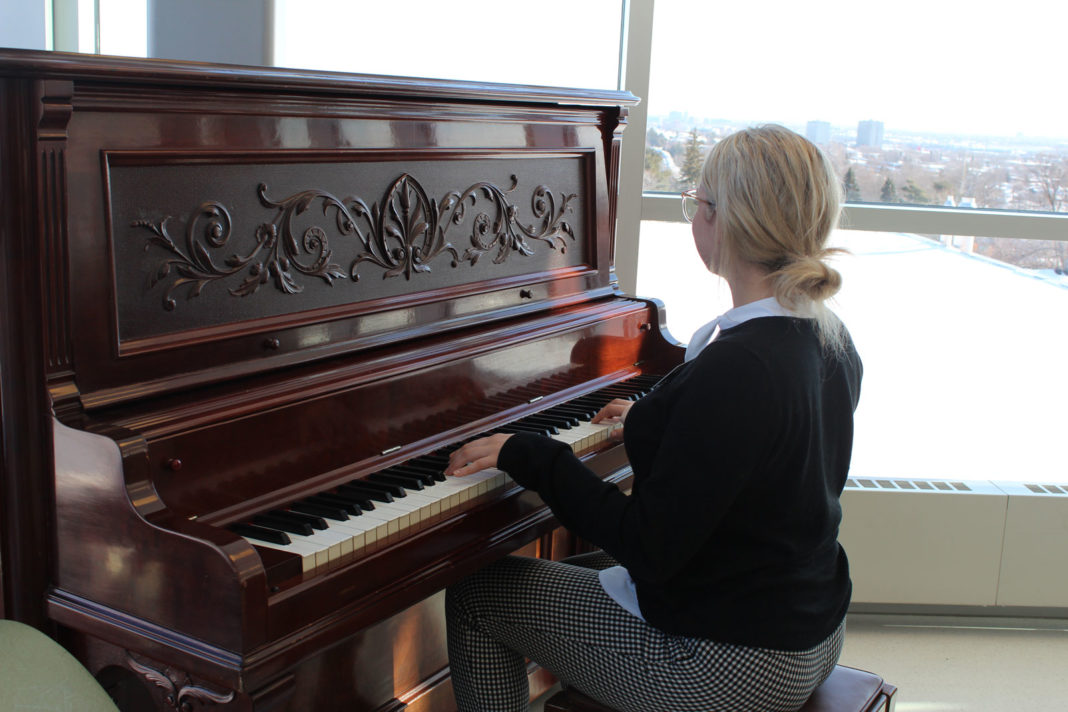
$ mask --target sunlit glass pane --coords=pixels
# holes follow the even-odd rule
[[[467,0],[445,3],[435,0],[408,0],[402,3],[354,2],[350,0],[273,0],[275,22],[274,63],[281,66],[379,74],[605,89],[617,89],[619,72],[619,44],[622,3],[617,0],[541,0],[534,9],[526,3],[504,2],[489,4]],[[582,42],[566,42],[569,33],[581,31]],[[553,50],[563,40],[567,51]]]
[[[1063,482],[1063,460],[1054,444],[1063,441],[1063,404],[1068,402],[1068,379],[1062,378],[1064,353],[1068,352],[1068,331],[1054,326],[1068,322],[1068,265],[1053,245],[1039,255],[1036,241],[838,230],[831,242],[851,251],[832,263],[843,275],[843,288],[832,305],[850,330],[866,368],[857,414],[852,470],[855,476],[1042,482]],[[686,343],[698,327],[731,307],[730,289],[702,265],[687,224],[643,221],[636,293],[664,301],[671,335]],[[1008,255],[1028,248],[1034,253],[1027,268],[991,255]]]
[[[753,23],[751,6],[744,3],[694,3],[689,0],[656,0],[649,87],[644,186],[649,191],[674,191],[694,186],[694,171],[711,144],[741,128],[767,122],[781,123],[809,138],[827,151],[850,201],[1052,212],[1068,211],[1068,125],[1063,120],[1063,93],[1050,89],[1049,77],[1005,58],[1026,56],[1026,67],[1063,67],[1063,28],[1068,25],[1068,5],[1019,0],[1009,12],[961,12],[959,4],[900,0],[889,13],[884,5],[831,0],[814,7],[784,0],[769,0],[761,9],[776,18],[775,23]],[[716,71],[714,83],[695,88],[689,68],[708,66],[707,35],[711,27],[732,29],[715,35],[716,56],[744,58],[744,71]],[[874,46],[892,53],[894,71],[872,73],[871,64],[855,60]],[[813,81],[812,67],[834,67],[834,81]],[[933,67],[945,68],[938,81],[928,81]],[[775,52],[753,52],[754,46],[775,47]]]

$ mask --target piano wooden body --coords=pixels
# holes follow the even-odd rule
[[[577,550],[537,496],[503,480],[314,556],[282,551],[235,533],[234,525],[438,452],[448,445],[641,376],[665,373],[682,360],[681,349],[664,332],[660,305],[620,294],[611,261],[621,135],[631,94],[2,51],[0,55],[0,248],[2,252],[0,555],[4,615],[51,630],[129,710],[452,710],[440,593],[449,583],[510,552],[559,558]],[[596,472],[625,486],[630,474],[621,445],[603,442],[582,455]],[[548,679],[532,667],[534,692]]]

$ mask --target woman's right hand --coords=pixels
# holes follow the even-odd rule
[[[635,402],[617,398],[612,400],[607,404],[592,418],[591,422],[595,424],[602,423],[616,423],[623,424],[630,409]],[[621,427],[614,430],[611,434],[611,438],[618,439],[622,437],[623,428]]]

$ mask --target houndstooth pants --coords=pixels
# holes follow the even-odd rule
[[[834,668],[842,648],[844,624],[814,649],[794,652],[743,647],[664,633],[624,610],[602,590],[597,570],[616,564],[606,553],[579,557],[581,565],[512,556],[502,559],[447,589],[446,599],[449,656],[454,690],[460,712],[521,712],[528,709],[527,657],[550,671],[562,682],[622,712],[786,712],[798,709]]]

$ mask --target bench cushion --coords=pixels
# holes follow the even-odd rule
[[[849,667],[838,665],[827,680],[818,688],[799,712],[875,712],[885,708],[896,690],[893,686],[887,684],[876,674]],[[573,689],[565,689],[549,698],[544,708],[545,712],[614,712],[611,708],[606,707]]]

